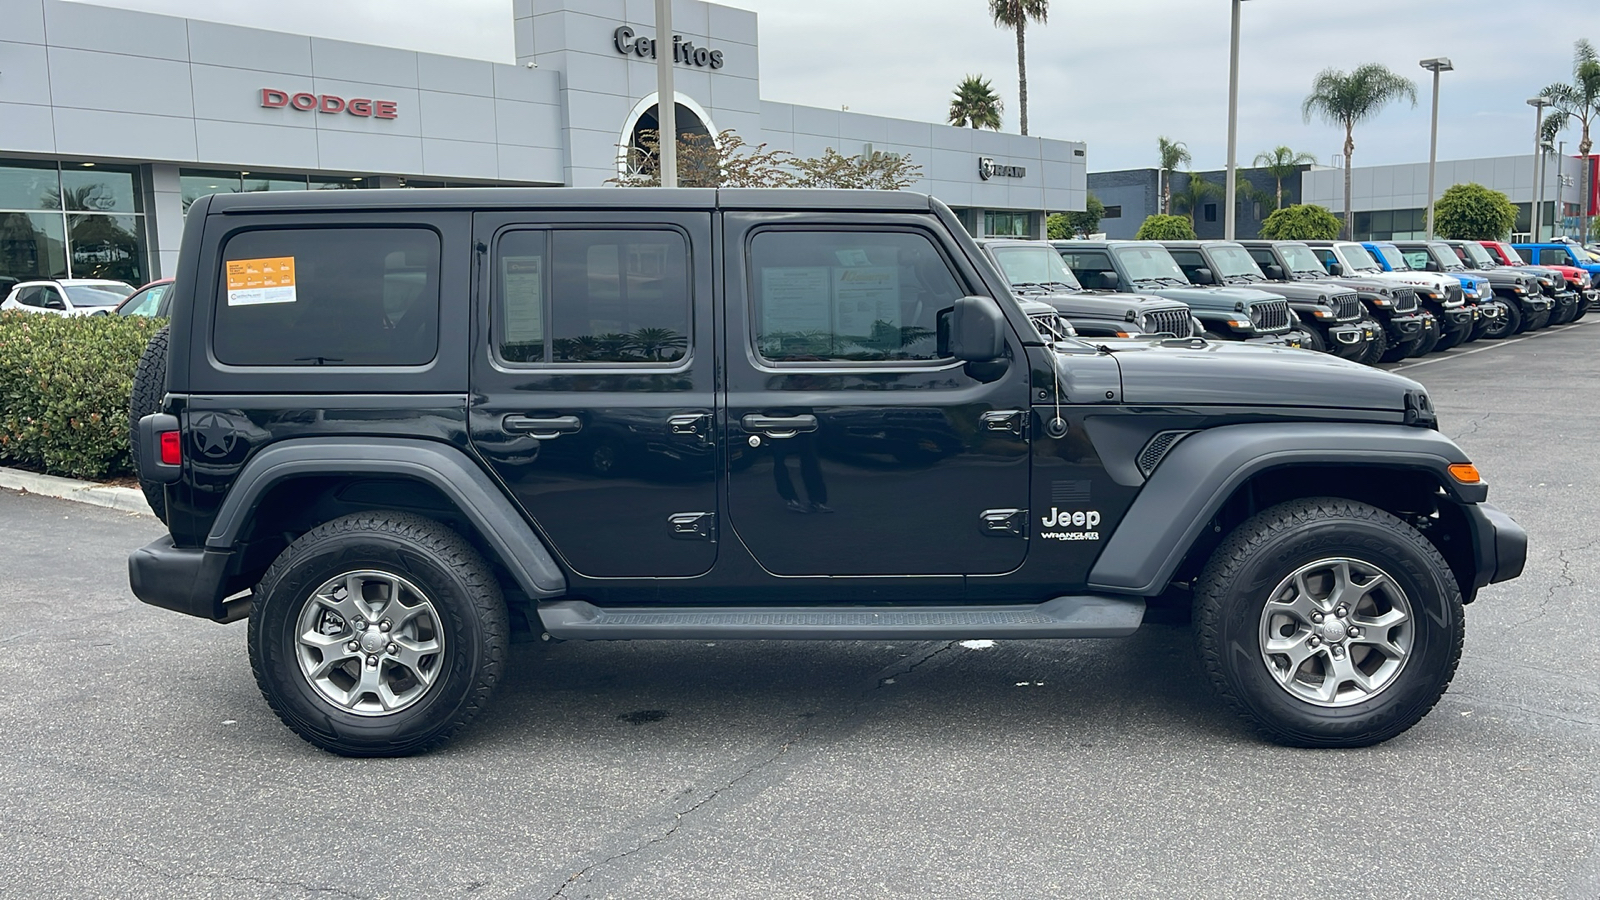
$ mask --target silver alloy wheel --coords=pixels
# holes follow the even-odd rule
[[[445,637],[438,612],[428,597],[411,582],[392,573],[375,570],[356,570],[332,577],[308,596],[297,619],[296,655],[303,675],[320,696],[341,710],[358,715],[373,716],[396,713],[418,702],[439,677],[442,668]]]
[[[1328,558],[1305,564],[1283,579],[1269,596],[1261,615],[1259,637],[1262,658],[1276,683],[1295,698],[1322,707],[1343,707],[1369,700],[1393,684],[1409,659],[1414,639],[1413,611],[1407,595],[1394,578],[1372,563],[1349,558]]]

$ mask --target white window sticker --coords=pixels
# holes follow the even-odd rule
[[[825,267],[770,267],[762,269],[762,331],[766,336],[829,331],[831,327],[829,269]]]
[[[225,263],[227,300],[229,306],[239,306],[295,302],[297,298],[295,282],[295,261],[293,257],[280,257],[229,261]]]
[[[505,320],[505,335],[502,344],[539,344],[543,342],[542,314],[543,281],[542,276],[542,256],[502,257],[503,277],[503,304]]]
[[[887,266],[838,268],[832,270],[835,308],[835,332],[842,337],[855,338],[874,338],[879,323],[898,331],[901,325],[899,274],[897,267]]]

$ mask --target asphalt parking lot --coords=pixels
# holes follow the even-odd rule
[[[1234,725],[1200,680],[1185,626],[1152,623],[1127,640],[994,643],[863,643],[522,644],[487,719],[441,753],[406,760],[341,760],[302,743],[267,710],[248,671],[243,623],[223,627],[144,607],[127,591],[124,556],[162,531],[154,519],[0,491],[0,753],[0,896],[220,897],[1243,897],[1600,897],[1600,628],[1596,619],[1600,329],[1589,321],[1500,344],[1480,344],[1393,367],[1429,386],[1443,423],[1491,480],[1491,498],[1529,529],[1532,547],[1524,578],[1486,589],[1469,609],[1466,651],[1451,691],[1420,726],[1381,747],[1355,751],[1296,751],[1263,744]]]

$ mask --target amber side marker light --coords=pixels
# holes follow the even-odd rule
[[[1475,484],[1481,482],[1481,476],[1475,465],[1468,463],[1461,464],[1451,464],[1448,468],[1449,473],[1458,481],[1465,484]]]

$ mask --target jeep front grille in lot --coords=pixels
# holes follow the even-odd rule
[[[1393,299],[1395,311],[1401,313],[1414,312],[1417,308],[1417,302],[1415,292],[1408,289],[1401,289],[1394,292]]]
[[[1451,303],[1460,302],[1464,299],[1463,288],[1458,284],[1448,286],[1446,289],[1446,301]]]
[[[1157,434],[1152,437],[1137,458],[1136,463],[1142,474],[1148,478],[1169,450],[1182,438],[1194,432],[1191,431],[1165,431]]]
[[[1276,300],[1256,303],[1251,310],[1251,319],[1257,330],[1264,332],[1274,332],[1287,330],[1289,326],[1289,307],[1286,300]]]
[[[1355,321],[1360,318],[1362,309],[1357,294],[1353,293],[1335,295],[1333,299],[1335,312],[1335,320],[1339,322]]]
[[[1186,338],[1192,336],[1192,316],[1187,308],[1158,310],[1145,315],[1145,331],[1154,334],[1169,334],[1176,338]]]

